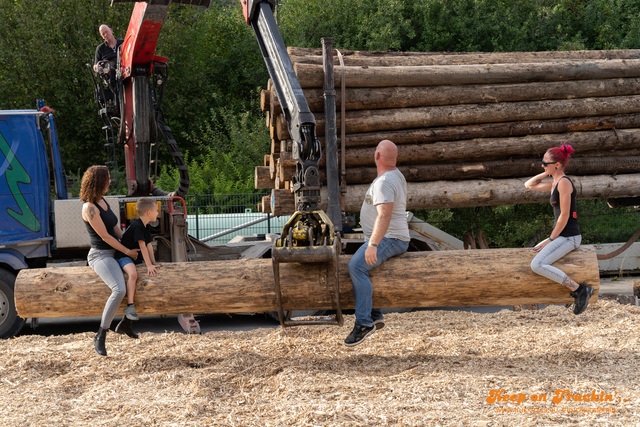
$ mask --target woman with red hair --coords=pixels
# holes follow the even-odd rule
[[[578,315],[587,308],[593,289],[584,282],[580,285],[562,271],[550,265],[579,246],[581,242],[581,235],[577,220],[576,201],[576,190],[570,178],[566,176],[564,171],[571,155],[574,151],[570,145],[563,144],[562,146],[549,148],[543,157],[542,164],[544,171],[525,182],[525,187],[531,190],[551,192],[550,202],[554,212],[554,226],[549,238],[536,245],[534,251],[539,252],[532,261],[531,268],[536,273],[563,285],[572,291],[570,295],[575,299],[574,314]],[[542,181],[549,176],[554,179],[551,181]]]

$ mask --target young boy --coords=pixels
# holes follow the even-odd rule
[[[143,197],[138,200],[136,207],[139,217],[126,230],[121,239],[122,245],[129,249],[139,249],[143,260],[139,257],[135,262],[125,253],[117,251],[115,257],[123,270],[129,276],[126,285],[128,303],[124,310],[126,317],[131,320],[140,320],[135,311],[134,300],[135,288],[138,276],[135,265],[144,261],[146,265],[149,276],[156,276],[157,270],[153,249],[151,243],[152,240],[149,226],[149,222],[155,222],[158,216],[158,210],[157,201]]]

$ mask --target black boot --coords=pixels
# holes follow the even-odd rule
[[[100,326],[99,330],[94,338],[94,344],[95,350],[97,354],[103,356],[107,356],[107,353],[105,345],[105,341],[108,329],[105,329],[101,327]]]
[[[115,332],[121,334],[125,334],[130,337],[136,339],[138,338],[138,334],[133,331],[132,326],[132,321],[125,316],[123,316],[121,321],[118,324],[115,329]]]

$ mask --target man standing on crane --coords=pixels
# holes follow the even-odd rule
[[[100,35],[105,41],[96,47],[94,65],[93,67],[94,71],[98,72],[98,62],[101,61],[106,60],[110,61],[111,68],[110,75],[112,81],[115,81],[115,73],[117,62],[117,53],[118,49],[123,42],[123,39],[116,39],[113,35],[112,29],[103,23],[99,28]]]
[[[365,238],[365,242],[353,256],[348,266],[355,297],[355,327],[344,342],[346,346],[354,346],[363,342],[365,338],[385,326],[381,309],[372,309],[372,285],[368,272],[391,257],[403,253],[408,249],[410,238],[406,215],[407,184],[403,174],[396,168],[397,154],[397,146],[389,140],[383,140],[378,144],[375,154],[375,161],[377,169],[377,177],[368,188],[360,213],[361,223]]]

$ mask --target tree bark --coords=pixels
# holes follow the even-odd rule
[[[444,180],[460,180],[496,178],[511,178],[536,175],[542,171],[540,158],[532,159],[511,159],[495,161],[464,163],[417,165],[397,166],[408,182],[422,182]],[[567,174],[578,175],[621,174],[640,173],[640,149],[635,149],[632,156],[600,157],[577,157],[571,159],[566,169]],[[351,185],[371,183],[377,176],[377,167],[353,167],[346,169],[346,182]],[[320,180],[326,184],[326,171],[320,167]]]
[[[425,52],[359,51],[336,49],[333,55],[337,56],[336,50],[340,50],[343,56],[346,65],[363,66],[392,66],[415,65],[449,65],[472,64],[521,63],[544,62],[574,60],[613,59],[640,59],[640,50],[605,50],[522,52],[465,52],[461,53]],[[314,49],[294,47],[287,47],[292,62],[322,64],[322,54],[321,49]],[[334,60],[338,65],[340,61]]]
[[[640,78],[611,79],[551,82],[469,85],[457,85],[363,88],[345,88],[346,110],[366,110],[464,104],[478,104],[523,101],[537,101],[541,100],[620,96],[640,94]],[[311,112],[324,112],[323,89],[312,88],[303,91]],[[340,110],[342,98],[341,90],[336,88],[336,110]]]
[[[615,59],[613,60],[598,60],[503,64],[441,65],[435,66],[373,67],[345,67],[345,78],[349,87],[431,86],[436,85],[511,83],[620,78],[640,76],[640,59]],[[323,88],[323,69],[321,65],[296,63],[294,67],[302,88]],[[337,89],[341,87],[341,69],[337,66],[334,70],[334,84]]]
[[[279,161],[278,166],[278,170],[277,172],[278,176],[282,182],[286,181],[290,181],[292,177],[296,170],[296,162],[292,158],[292,153],[288,152],[283,152]]]
[[[513,178],[509,179],[448,180],[425,182],[408,182],[406,210],[437,209],[505,205],[548,202],[550,193],[527,190],[523,183],[529,178]],[[640,174],[627,174],[614,176],[606,175],[585,176],[581,177],[570,176],[576,188],[578,199],[600,199],[637,196],[637,189],[640,185]],[[276,216],[288,216],[294,213],[294,195],[288,190],[273,190],[271,198],[272,214]],[[345,212],[359,212],[369,184],[347,185],[347,193],[345,197]],[[325,188],[321,188],[321,209],[326,210],[327,193]]]
[[[271,206],[270,204],[271,196],[263,196],[260,204],[258,210],[263,213],[271,213]]]
[[[582,117],[577,118],[523,121],[513,122],[480,124],[426,128],[346,134],[346,147],[350,148],[370,146],[376,146],[382,139],[390,139],[396,144],[427,144],[436,142],[455,141],[479,138],[492,138],[561,133],[578,131],[635,128],[640,127],[640,113],[606,116]],[[324,137],[317,138],[324,144]],[[340,144],[340,137],[337,142]]]
[[[278,114],[282,113],[282,109],[277,94],[275,90],[273,90],[269,92],[270,98],[270,105],[269,103],[270,110],[272,117]]]
[[[281,140],[287,139],[291,138],[288,128],[288,124],[283,114],[281,113],[277,115],[275,125],[275,129],[277,138]],[[322,114],[322,133],[324,136],[324,114]],[[320,130],[319,127],[320,126],[316,121],[316,134]]]
[[[261,90],[260,99],[260,101],[261,111],[265,112],[269,112],[270,110],[270,105],[271,91],[267,90]]]
[[[496,138],[479,138],[454,142],[438,142],[430,144],[408,144],[398,145],[398,165],[451,163],[477,161],[500,160],[511,158],[526,158],[533,157],[542,158],[547,149],[554,146],[560,146],[564,141],[574,148],[576,156],[585,156],[597,151],[614,157],[616,151],[634,149],[640,145],[640,129],[618,129],[601,131],[575,132],[567,134],[533,135],[518,137]],[[375,166],[374,159],[375,147],[345,148],[345,162],[348,167],[367,166]],[[324,156],[319,162],[322,167],[325,163]]]
[[[493,249],[495,250],[415,252],[391,258],[371,271],[374,307],[434,307],[484,305],[556,304],[574,302],[567,289],[531,271],[530,262],[535,254],[529,249]],[[137,312],[144,315],[195,313],[267,312],[276,310],[273,273],[271,259],[248,259],[223,261],[161,264],[158,276],[149,278],[143,266],[138,266],[139,279],[136,288],[135,300]],[[16,309],[21,317],[79,317],[100,316],[111,291],[90,267],[23,269],[16,279],[15,290]],[[315,310],[336,308],[332,298],[333,268],[324,264],[280,264],[280,278],[284,310]],[[581,246],[553,264],[579,282],[584,281],[595,289],[591,303],[597,300],[599,285],[598,265],[594,248],[590,246]],[[350,257],[342,255],[339,262],[340,301],[343,309],[354,308],[353,292],[347,267]]]
[[[270,166],[256,166],[254,172],[254,189],[265,189],[269,188],[270,189],[274,187],[274,179],[271,178],[270,173]]]
[[[295,211],[295,195],[290,190],[286,189],[273,189],[272,191],[270,205],[271,209],[271,213],[275,216],[279,216],[283,215],[279,212],[286,212],[286,215],[292,215]]]
[[[346,134],[346,143],[348,148],[369,147],[374,147],[384,139],[389,139],[397,145],[404,144],[430,144],[435,142],[456,141],[479,138],[492,138],[561,133],[580,131],[635,128],[640,127],[640,114],[621,114],[613,116],[582,117],[566,119],[540,120],[530,120],[518,122],[494,123],[485,123],[462,126],[451,126],[428,128]],[[319,137],[320,141],[324,147],[324,137]],[[337,144],[340,145],[340,137]]]
[[[492,206],[531,203],[546,203],[549,199],[549,193],[529,191],[523,186],[527,178],[513,178],[511,179],[443,181],[436,181],[424,183],[408,183],[409,196],[407,202],[407,210],[422,209],[438,209],[483,206]],[[580,177],[572,176],[573,183],[580,187],[577,193],[578,199],[600,199],[635,196],[640,182],[640,174],[628,174],[616,176],[602,175]],[[359,212],[364,196],[369,184],[348,186],[345,211],[350,212]],[[290,211],[279,215],[289,215],[294,212]],[[322,191],[322,197],[327,196]]]
[[[572,118],[588,116],[599,116],[636,113],[640,112],[640,94],[631,96],[587,98],[568,100],[527,101],[492,104],[472,104],[390,109],[346,111],[345,116],[346,130],[350,133],[374,132],[435,127],[534,120]],[[315,113],[317,136],[324,136],[324,114]],[[336,113],[337,130],[341,131],[341,113]],[[280,113],[278,120],[282,122],[281,127],[286,129],[286,122]]]
[[[437,209],[482,206],[492,206],[531,203],[544,203],[549,201],[549,193],[527,190],[524,186],[525,178],[477,180],[439,181],[412,183],[408,183],[407,210],[424,209]],[[640,185],[640,174],[627,174],[618,176],[600,175],[579,177],[571,176],[572,181],[576,187],[578,199],[603,199],[617,197],[629,197],[637,195],[637,189]],[[369,184],[348,186],[345,201],[347,212],[359,212]],[[321,194],[322,200],[326,200],[326,195],[323,190]],[[293,211],[281,213],[287,215],[293,213]]]

